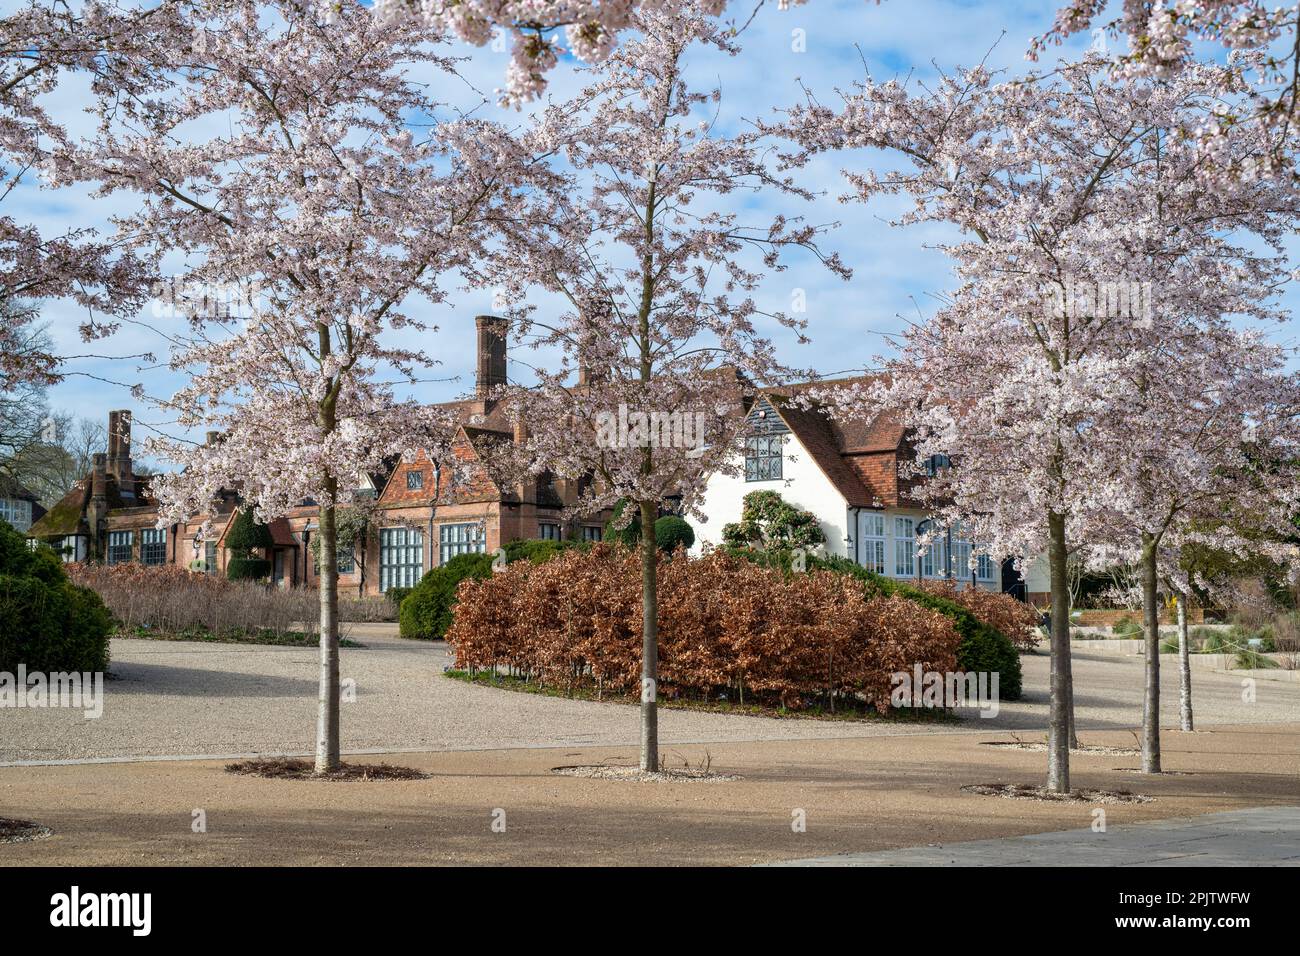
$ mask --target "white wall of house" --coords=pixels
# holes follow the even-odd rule
[[[757,490],[777,491],[786,501],[815,515],[825,536],[827,553],[846,557],[846,539],[848,527],[847,503],[794,434],[788,432],[784,437],[783,477],[778,480],[746,481],[743,472],[743,462],[738,455],[737,462],[742,466],[738,475],[715,473],[706,485],[703,508],[709,520],[697,526],[695,552],[700,551],[707,544],[716,546],[722,544],[722,529],[726,524],[740,520],[744,495]]]
[[[697,526],[695,551],[722,544],[722,529],[726,524],[740,520],[745,495],[756,490],[775,490],[788,502],[816,515],[826,539],[826,553],[850,558],[874,571],[896,579],[916,579],[918,572],[929,580],[948,576],[947,536],[931,545],[928,557],[920,554],[915,539],[917,525],[926,517],[925,512],[912,509],[876,510],[850,507],[794,433],[785,434],[782,479],[745,481],[743,466],[735,475],[713,474],[706,486],[702,507],[709,520]],[[956,536],[950,572],[960,588],[973,583],[967,563],[970,551]],[[996,561],[986,561],[973,580],[974,585],[992,590],[1001,590],[1000,568]]]
[[[87,537],[83,535],[69,535],[62,538],[54,539],[47,543],[59,554],[65,564],[86,561],[89,555],[89,542]]]
[[[1050,570],[1047,555],[1041,555],[1029,562],[1022,573],[1025,583],[1025,589],[1028,594],[1045,594],[1050,592]]]

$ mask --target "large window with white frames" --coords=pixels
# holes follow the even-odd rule
[[[481,553],[485,551],[486,543],[482,528],[478,522],[466,523],[444,524],[439,526],[439,564],[445,563],[460,554],[471,553]]]
[[[32,505],[30,501],[23,499],[0,498],[0,520],[4,520],[18,531],[26,531],[32,526]]]
[[[916,570],[915,561],[915,521],[912,517],[896,516],[894,520],[894,575],[900,577],[909,577],[914,575]]]
[[[863,566],[876,573],[887,574],[887,529],[886,518],[883,513],[867,513],[862,516],[861,532],[862,562]]]

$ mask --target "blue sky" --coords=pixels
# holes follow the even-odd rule
[[[1056,0],[888,0],[880,5],[862,0],[817,0],[780,12],[770,0],[742,37],[742,53],[734,59],[703,50],[690,64],[699,86],[722,85],[721,122],[725,128],[771,112],[772,107],[799,101],[801,81],[825,102],[834,102],[836,87],[847,87],[868,69],[878,80],[910,72],[922,77],[988,57],[989,65],[1021,73],[1030,67],[1023,58],[1030,38],[1050,27]],[[787,353],[789,363],[831,373],[865,367],[886,347],[884,335],[933,310],[934,295],[952,286],[949,262],[928,246],[947,237],[937,228],[892,229],[886,222],[896,207],[885,201],[869,206],[835,201],[844,190],[840,169],[850,162],[879,162],[878,158],[842,155],[821,158],[801,174],[803,183],[826,194],[811,204],[764,198],[752,206],[758,222],[779,211],[800,213],[817,222],[839,221],[840,227],[826,241],[855,271],[851,284],[833,277],[809,257],[791,259],[789,269],[763,284],[761,304],[786,310],[795,289],[806,290],[812,344]],[[73,375],[49,392],[53,406],[98,419],[111,408],[132,408],[140,425],[167,427],[159,413],[103,379],[130,384],[145,379],[149,392],[168,395],[179,382],[156,370],[144,375],[133,361],[81,360],[72,364]],[[435,341],[421,344],[444,363],[438,374],[460,380],[423,384],[412,393],[423,401],[452,398],[473,388],[473,316],[490,310],[491,292],[456,293],[432,314],[440,328]],[[127,209],[128,198],[91,201],[86,189],[40,190],[27,184],[5,202],[4,213],[56,233],[70,226],[103,226],[113,209]],[[502,84],[507,54],[462,45],[465,79],[487,93]],[[71,303],[45,302],[42,312],[65,355],[88,351],[75,337],[79,314]],[[154,332],[130,326],[93,350],[120,356],[151,350],[165,357],[165,344]],[[73,83],[52,97],[51,108],[74,129],[86,129],[84,89]],[[567,63],[554,74],[550,95],[562,99],[582,82]],[[447,90],[446,97],[466,104],[476,100],[470,89]],[[736,2],[727,13],[743,21],[752,7]],[[519,114],[493,107],[488,111],[507,121],[519,122]],[[1081,36],[1062,52],[1077,53],[1091,41]],[[14,8],[14,0],[0,0],[0,11]],[[525,370],[512,365],[511,376],[526,378]]]

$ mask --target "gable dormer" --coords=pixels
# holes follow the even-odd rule
[[[752,435],[780,435],[791,431],[781,416],[773,406],[768,396],[764,393],[755,400],[746,416],[746,433]]]

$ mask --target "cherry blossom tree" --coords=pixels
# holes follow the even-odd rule
[[[621,33],[635,28],[637,11],[642,7],[667,13],[676,8],[682,0],[661,0],[643,4],[642,0],[620,0],[614,3],[583,0],[462,0],[456,3],[428,3],[415,0],[375,0],[376,15],[389,20],[407,20],[423,23],[480,47],[510,39],[510,60],[507,70],[503,102],[519,105],[535,98],[546,88],[546,75],[566,52],[588,63],[598,63],[611,53]],[[720,16],[727,0],[708,0],[702,6],[689,0],[685,6]]]
[[[659,768],[655,687],[658,677],[657,553],[652,529],[662,507],[699,516],[703,485],[712,472],[735,473],[741,398],[750,384],[786,375],[759,323],[803,333],[801,317],[762,312],[752,297],[763,275],[753,267],[781,272],[785,253],[801,249],[847,278],[839,259],[817,251],[820,228],[780,217],[753,225],[733,210],[757,190],[808,196],[768,168],[762,136],[756,132],[724,133],[713,122],[720,91],[692,91],[683,77],[689,50],[698,43],[736,52],[701,7],[661,12],[638,11],[632,21],[640,37],[621,46],[593,70],[595,80],[571,102],[547,108],[542,122],[561,149],[570,171],[563,188],[538,195],[526,221],[518,223],[496,281],[508,301],[521,302],[531,287],[558,293],[568,305],[563,314],[543,320],[524,307],[513,309],[516,337],[560,357],[556,365],[536,369],[537,385],[504,396],[527,421],[527,438],[500,457],[521,476],[546,470],[581,483],[580,510],[590,514],[626,499],[625,517],[640,519],[643,611],[641,769]]]
[[[69,133],[51,117],[42,100],[57,87],[61,71],[75,70],[124,91],[131,87],[130,77],[110,66],[105,50],[132,37],[125,16],[91,5],[84,13],[75,15],[62,4],[28,0],[23,7],[0,20],[0,190],[0,204],[11,197],[23,181],[66,182]],[[27,383],[50,384],[59,378],[60,358],[47,350],[24,348],[39,320],[39,300],[67,297],[88,311],[81,330],[84,339],[97,338],[113,330],[110,314],[126,314],[139,308],[151,273],[148,262],[122,252],[120,244],[100,238],[92,228],[71,228],[58,235],[44,234],[34,225],[0,214],[0,393]]]
[[[1061,43],[1071,35],[1090,30],[1095,36],[1126,37],[1128,49],[1117,58],[1121,75],[1167,77],[1196,63],[1195,40],[1217,43],[1231,51],[1229,60],[1237,72],[1252,79],[1251,90],[1239,103],[1224,104],[1220,119],[1258,118],[1277,131],[1279,144],[1292,136],[1300,93],[1300,5],[1268,6],[1258,0],[1126,0],[1118,17],[1104,20],[1106,0],[1073,0],[1058,10],[1052,30],[1033,41],[1028,55],[1035,59],[1048,45]]]
[[[1294,548],[1279,543],[1294,529],[1293,518],[1300,509],[1300,492],[1293,466],[1300,445],[1300,377],[1285,373],[1285,352],[1255,335],[1174,315],[1143,362],[1132,363],[1122,374],[1127,383],[1124,412],[1109,419],[1108,438],[1096,441],[1096,450],[1118,464],[1112,479],[1120,491],[1107,497],[1115,509],[1111,541],[1095,553],[1098,560],[1132,562],[1141,568],[1145,635],[1145,685],[1141,767],[1145,773],[1160,773],[1160,580],[1184,578],[1182,556],[1187,545],[1208,543],[1232,553],[1264,553],[1285,561]],[[1190,676],[1183,672],[1183,707],[1190,725]],[[1241,535],[1236,516],[1249,514],[1250,538]],[[1185,664],[1187,638],[1179,627]]]
[[[961,520],[994,555],[1047,556],[1051,583],[1051,702],[1048,788],[1068,791],[1071,687],[1067,563],[1073,550],[1108,541],[1115,531],[1107,519],[1128,495],[1105,441],[1124,427],[1130,380],[1143,374],[1158,388],[1161,371],[1149,359],[1167,331],[1211,327],[1228,315],[1274,317],[1265,300],[1285,274],[1279,242],[1294,217],[1295,199],[1286,184],[1269,179],[1224,178],[1218,190],[1203,189],[1204,153],[1188,132],[1241,86],[1230,70],[1190,68],[1173,81],[1121,83],[1109,78],[1104,62],[1091,59],[1044,76],[1002,83],[981,67],[912,93],[898,82],[862,84],[838,112],[816,104],[795,111],[788,130],[808,152],[861,147],[888,149],[908,161],[898,173],[848,172],[857,199],[901,193],[915,202],[899,223],[950,223],[962,236],[942,247],[953,259],[960,285],[934,319],[906,331],[884,386],[841,393],[841,414],[871,414],[881,401],[897,407],[915,433],[917,459],[945,453],[954,465],[922,483],[918,493],[951,522]],[[1233,126],[1219,143],[1220,154],[1243,160],[1266,153],[1269,145],[1259,126]],[[1262,255],[1231,239],[1244,232],[1265,246]]]
[[[433,333],[432,325],[407,307],[443,301],[445,274],[458,269],[470,276],[492,233],[491,218],[511,216],[512,195],[534,167],[532,146],[488,122],[450,117],[425,91],[428,83],[454,76],[435,31],[376,19],[359,2],[335,2],[328,13],[296,1],[217,0],[193,4],[180,29],[160,37],[150,56],[166,73],[149,99],[101,102],[104,133],[78,157],[80,174],[101,177],[105,191],[134,190],[144,197],[141,210],[118,224],[134,243],[185,258],[176,303],[188,313],[187,328],[169,330],[177,343],[170,365],[193,376],[164,406],[182,428],[219,430],[221,441],[198,446],[175,440],[155,440],[149,450],[179,463],[183,470],[154,480],[163,525],[210,511],[224,489],[237,489],[264,523],[309,500],[320,508],[320,686],[316,770],[326,773],[340,762],[336,511],[350,502],[359,477],[393,452],[423,448],[436,456],[452,425],[436,410],[396,398],[394,384],[411,381],[434,360],[425,351],[393,342],[398,333]],[[191,289],[234,305],[229,311],[205,308],[186,296]]]

